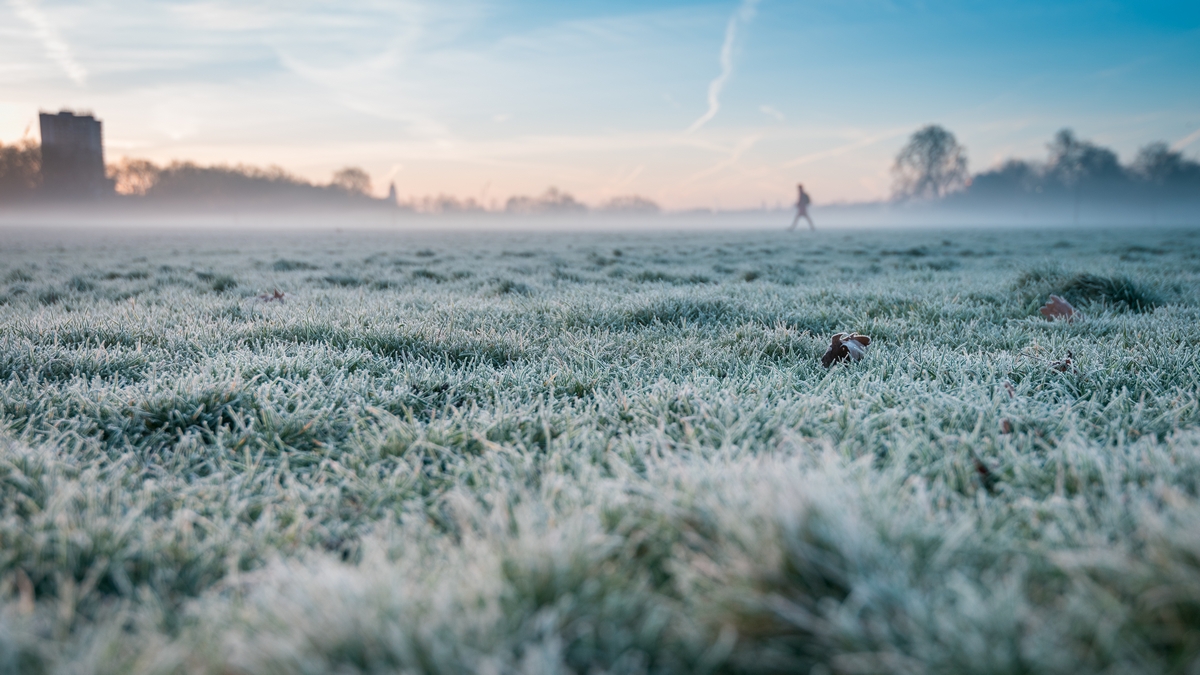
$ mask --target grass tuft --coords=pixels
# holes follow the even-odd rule
[[[282,259],[278,259],[272,264],[271,269],[278,272],[282,272],[304,270],[312,270],[319,269],[319,266],[313,264],[302,260]]]
[[[1026,298],[1026,304],[1042,302],[1052,294],[1060,295],[1075,305],[1093,304],[1121,311],[1148,312],[1163,304],[1161,297],[1147,287],[1124,275],[1103,276],[1089,273],[1068,274],[1056,268],[1039,268],[1022,273],[1017,280],[1014,288]]]

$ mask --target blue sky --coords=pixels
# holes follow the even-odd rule
[[[280,166],[317,181],[346,164],[366,167],[380,192],[394,179],[401,195],[444,193],[490,201],[555,185],[593,203],[620,194],[642,193],[669,207],[750,207],[790,200],[795,181],[803,181],[819,203],[885,198],[890,188],[889,162],[908,134],[925,123],[943,123],[967,146],[972,170],[982,170],[1010,157],[1042,158],[1050,136],[1065,125],[1129,158],[1146,142],[1165,140],[1194,158],[1200,151],[1200,2],[909,2],[870,0],[687,2],[622,0],[571,2],[196,2],[0,0],[0,142],[16,141],[35,120],[37,109],[88,108],[104,120],[109,160],[123,156]]]

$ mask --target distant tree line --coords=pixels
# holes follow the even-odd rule
[[[574,196],[555,187],[550,187],[539,196],[515,195],[501,203],[483,204],[473,198],[460,199],[446,194],[416,198],[400,203],[401,207],[420,213],[447,215],[459,214],[464,215],[485,213],[530,216],[580,215],[590,213],[625,216],[632,215],[656,215],[662,212],[658,204],[646,198],[635,195],[614,197],[593,208],[577,200]]]
[[[655,202],[637,195],[613,197],[593,209],[566,192],[552,186],[539,196],[513,196],[501,204],[484,205],[472,198],[461,199],[445,194],[398,200],[393,187],[386,199],[373,198],[371,177],[361,168],[347,167],[335,172],[328,184],[317,184],[291,174],[279,167],[260,168],[246,165],[224,165],[202,166],[192,162],[173,162],[163,166],[144,159],[123,159],[106,167],[115,187],[114,200],[158,206],[200,208],[271,208],[314,205],[383,207],[426,214],[469,214],[502,213],[517,215],[568,215],[592,212],[611,215],[649,215],[661,213],[661,209]],[[9,204],[38,203],[41,184],[41,151],[37,142],[27,139],[11,145],[0,144],[0,207]]]
[[[1160,141],[1142,147],[1130,164],[1122,165],[1115,152],[1078,137],[1069,129],[1060,130],[1047,146],[1049,156],[1042,162],[1012,159],[997,167],[972,176],[968,172],[966,150],[949,131],[938,125],[929,125],[915,132],[898,154],[893,165],[893,198],[898,201],[942,201],[948,204],[988,206],[1017,203],[1034,204],[1073,203],[1077,214],[1080,201],[1107,203],[1121,202],[1146,204],[1200,202],[1200,163],[1187,158]]]
[[[657,203],[644,197],[635,195],[613,197],[593,208],[577,200],[574,196],[555,187],[550,187],[539,196],[516,195],[509,198],[502,204],[484,205],[472,198],[460,199],[444,194],[431,197],[415,198],[407,202],[401,202],[401,206],[420,213],[441,214],[467,214],[500,213],[512,215],[531,216],[580,215],[588,213],[623,216],[636,215],[656,215],[662,212]]]
[[[335,172],[327,185],[315,184],[293,175],[278,167],[263,169],[251,166],[201,166],[191,162],[174,162],[161,166],[147,160],[124,159],[107,167],[108,177],[114,181],[116,195],[113,199],[150,204],[225,207],[272,207],[284,204],[307,205],[320,204],[376,206],[389,202],[371,197],[371,179],[365,171],[356,167],[348,167]],[[29,138],[11,145],[0,144],[0,206],[8,204],[37,203],[42,197],[41,148]],[[394,194],[390,204],[395,205]]]
[[[114,180],[116,192],[123,197],[155,204],[221,207],[225,205],[274,207],[283,204],[308,205],[322,203],[337,205],[377,206],[386,201],[371,197],[371,179],[365,171],[356,167],[347,167],[334,173],[328,184],[315,184],[293,175],[278,167],[261,168],[243,165],[229,166],[201,166],[191,162],[173,162],[162,167],[146,160],[124,159],[108,168],[109,177]]]

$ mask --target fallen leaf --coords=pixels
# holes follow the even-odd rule
[[[19,595],[18,608],[21,614],[26,615],[32,614],[35,609],[35,593],[33,583],[23,569],[18,568],[16,571],[16,576],[15,580]]]
[[[989,493],[994,491],[994,488],[998,480],[994,474],[977,456],[974,460],[974,466],[982,484]]]
[[[1075,365],[1072,352],[1068,351],[1066,357],[1060,360],[1049,363],[1050,367],[1060,372],[1075,372]]]
[[[276,289],[273,294],[263,294],[257,297],[260,301],[267,302],[278,301],[282,304],[284,302],[285,294]]]
[[[1039,310],[1043,317],[1049,320],[1060,319],[1070,322],[1078,318],[1082,318],[1082,314],[1077,310],[1067,301],[1061,297],[1052,294],[1044,306]]]
[[[822,365],[827,368],[835,362],[846,360],[854,362],[861,360],[865,354],[865,348],[872,343],[870,337],[851,332],[852,333],[839,333],[831,337],[831,345],[821,360]]]
[[[1008,381],[1004,382],[1004,387],[1008,394],[1010,399],[1015,397],[1015,387]]]
[[[1012,433],[1013,428],[1012,424],[1010,420],[1005,418],[1000,421],[1000,429],[1002,434],[1008,434]]]

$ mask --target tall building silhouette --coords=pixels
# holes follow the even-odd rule
[[[39,115],[41,139],[43,191],[51,198],[82,199],[98,197],[113,193],[113,183],[105,175],[101,122],[91,115],[77,115],[70,111],[62,111],[56,114],[43,112]]]

